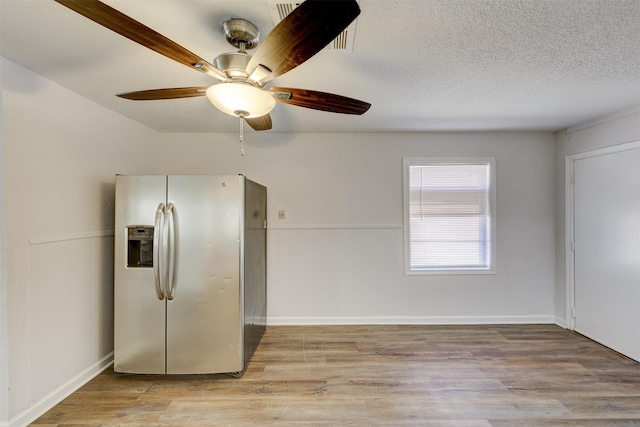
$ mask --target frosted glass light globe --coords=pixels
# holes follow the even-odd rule
[[[206,96],[215,107],[227,114],[238,117],[238,116],[251,118],[263,116],[267,114],[275,107],[276,101],[269,93],[246,83],[233,82],[231,83],[221,83],[213,85],[206,90]]]

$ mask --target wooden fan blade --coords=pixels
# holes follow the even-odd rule
[[[224,81],[228,80],[227,76],[210,63],[164,36],[113,8],[97,0],[55,0],[56,2],[123,36],[171,59]]]
[[[267,114],[260,117],[252,118],[245,118],[245,120],[253,129],[257,131],[268,130],[272,128],[272,122],[270,114]]]
[[[123,98],[131,100],[157,100],[174,99],[194,97],[205,96],[206,94],[207,86],[200,86],[198,87],[172,88],[147,90],[117,94],[117,96]]]
[[[285,73],[303,63],[321,50],[341,33],[360,13],[360,8],[355,0],[306,0],[295,9],[274,28],[261,43],[247,66],[246,71],[251,75],[259,64],[272,71],[263,81],[267,81]]]
[[[273,87],[269,91],[276,93],[290,94],[290,97],[282,96],[274,96],[276,101],[297,106],[336,113],[361,115],[370,108],[371,104],[363,101],[338,95],[323,92],[304,89]]]

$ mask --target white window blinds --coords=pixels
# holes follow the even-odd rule
[[[494,263],[494,217],[493,166],[494,162],[493,158],[467,159],[405,158],[405,209],[406,267],[407,273],[426,272],[492,272]]]

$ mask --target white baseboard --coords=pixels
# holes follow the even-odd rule
[[[565,329],[568,329],[566,322],[566,320],[557,316],[555,318],[555,324]]]
[[[106,356],[53,391],[42,399],[12,418],[6,426],[9,427],[22,427],[27,426],[89,381],[109,367],[113,362],[113,351]],[[1,423],[0,427],[4,427]]]
[[[494,324],[552,324],[556,323],[556,318],[552,315],[525,315],[521,316],[400,316],[378,317],[267,317],[267,325],[471,325]]]

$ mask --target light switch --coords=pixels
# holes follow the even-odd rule
[[[285,210],[278,210],[278,219],[282,220],[286,219],[286,217]]]

